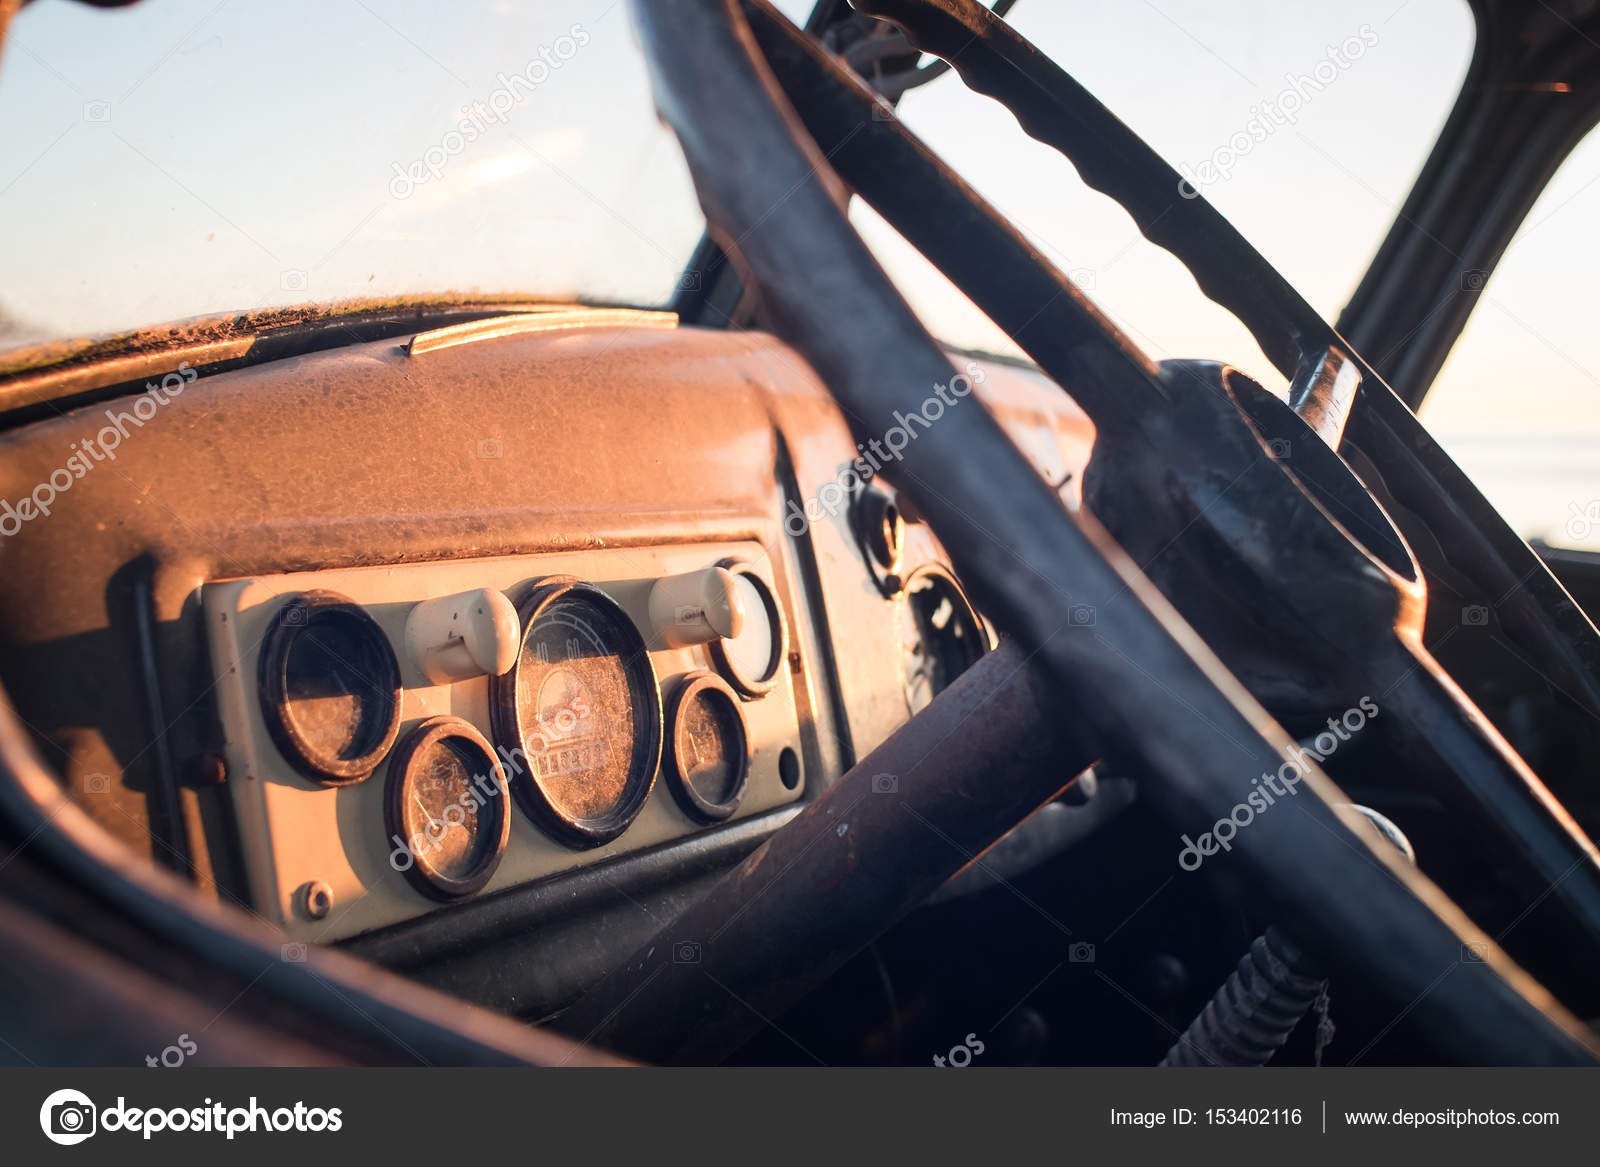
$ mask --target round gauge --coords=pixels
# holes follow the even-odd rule
[[[389,763],[385,817],[391,846],[390,860],[419,890],[433,899],[448,900],[470,895],[485,886],[498,867],[508,839],[510,816],[507,782],[488,742],[471,723],[445,714],[422,722],[402,741]]]
[[[401,691],[400,669],[385,633],[363,609],[348,598],[330,591],[312,591],[292,597],[277,612],[259,655],[259,698],[266,726],[280,752],[302,775],[333,786],[358,782],[369,776],[392,745],[398,732]]]
[[[745,616],[743,629],[737,637],[715,640],[708,647],[717,669],[736,691],[748,699],[763,696],[772,689],[787,653],[786,632],[781,611],[771,590],[751,564],[731,558],[718,564],[732,573],[743,604]]]
[[[911,713],[918,712],[991,648],[985,627],[953,576],[940,565],[927,564],[910,574],[896,604],[900,606],[900,639],[906,699]]]
[[[750,757],[747,732],[738,697],[725,682],[709,671],[701,670],[684,676],[676,689],[669,708],[663,769],[675,799],[687,814],[705,823],[725,820],[738,809],[749,774]]]
[[[519,606],[522,629],[517,662],[507,674],[491,679],[491,713],[495,737],[511,773],[510,786],[518,802],[535,822],[563,841],[578,847],[598,846],[620,836],[642,808],[652,786],[661,755],[661,703],[655,675],[643,638],[620,606],[597,587],[564,577],[540,582]]]

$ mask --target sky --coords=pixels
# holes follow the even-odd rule
[[[281,1],[165,0],[110,12],[60,0],[38,0],[16,18],[0,69],[0,349],[205,314],[352,297],[448,291],[524,292],[655,305],[669,298],[703,223],[676,144],[655,118],[626,0]],[[1471,55],[1473,32],[1465,0],[1020,0],[1010,19],[1170,160],[1209,177],[1202,189],[1324,315],[1335,318],[1381,241],[1446,117]],[[1423,414],[1524,532],[1556,534],[1593,510],[1593,529],[1557,540],[1600,544],[1600,341],[1589,324],[1581,273],[1593,259],[1600,186],[1600,142],[1587,142],[1560,173],[1483,295],[1473,322]],[[1025,137],[1004,111],[948,76],[907,96],[903,117],[1154,356],[1226,358],[1280,391],[1283,386],[1241,326],[1203,298],[1179,263],[1146,242],[1118,206],[1084,188],[1067,162]],[[936,335],[954,344],[1004,349],[1005,339],[870,212],[858,207],[857,224]],[[779,7],[801,18],[811,0],[787,0]],[[1534,483],[1524,447],[1540,449]]]

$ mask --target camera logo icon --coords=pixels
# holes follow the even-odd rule
[[[105,123],[111,121],[111,104],[103,100],[92,100],[85,103],[83,107],[83,121],[97,123]]]
[[[1481,269],[1466,269],[1461,276],[1461,288],[1463,292],[1475,293],[1481,291],[1486,285],[1488,278],[1488,271]]]
[[[872,776],[871,784],[872,792],[876,794],[893,794],[898,792],[898,779],[896,775],[889,773],[879,773]]]
[[[493,460],[502,458],[504,454],[503,440],[497,438],[484,438],[477,441],[475,447],[475,457],[482,460]]]
[[[94,773],[83,776],[83,787],[86,794],[107,794],[111,788],[111,780],[109,776],[103,773]]]
[[[1290,458],[1292,451],[1292,446],[1289,439],[1270,439],[1267,444],[1270,457],[1276,461],[1285,461]]]
[[[40,1108],[40,1125],[45,1136],[58,1145],[75,1145],[95,1135],[97,1127],[97,1112],[94,1102],[81,1092],[71,1089],[61,1089],[50,1094]]]
[[[1480,942],[1472,942],[1461,945],[1461,958],[1464,963],[1480,963],[1486,961],[1488,948],[1487,944]]]
[[[296,292],[305,292],[308,288],[308,273],[300,269],[286,269],[280,273],[280,284],[283,291]]]
[[[308,958],[307,944],[303,942],[289,942],[281,945],[281,960],[287,963],[305,963]]]
[[[1075,942],[1068,948],[1068,963],[1094,963],[1096,958],[1096,946],[1089,942]]]
[[[672,948],[672,959],[674,964],[697,964],[701,963],[702,945],[696,941],[677,941]]]
[[[1080,604],[1069,607],[1068,620],[1069,624],[1074,627],[1093,627],[1096,623],[1096,609],[1093,605]]]
[[[677,290],[685,292],[702,290],[702,279],[701,272],[696,269],[688,269],[681,273],[677,282]]]
[[[1462,625],[1470,627],[1480,627],[1487,626],[1489,622],[1489,609],[1482,605],[1470,605],[1462,608]]]

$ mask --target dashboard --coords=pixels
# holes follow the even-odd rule
[[[299,938],[327,942],[407,919],[470,896],[495,892],[786,805],[801,797],[804,773],[799,712],[786,632],[794,581],[778,582],[759,543],[707,543],[328,572],[208,583],[202,591],[224,738],[232,815],[241,843],[253,904]],[[702,615],[718,604],[737,614],[737,635],[720,636]],[[489,619],[496,601],[505,608],[504,654]],[[439,633],[418,632],[439,611]]]
[[[633,920],[627,929],[589,927],[587,977],[652,929],[673,882],[726,869],[928,702],[993,642],[935,538],[877,473],[863,473],[865,452],[808,365],[768,335],[679,328],[665,313],[628,321],[597,311],[568,327],[506,323],[438,341],[428,330],[237,367],[201,368],[40,515],[0,542],[0,678],[72,798],[135,856],[176,870],[209,894],[269,920],[293,942],[337,943],[444,984],[513,929],[533,958],[564,942],[552,918],[584,921],[595,896]],[[1071,493],[1094,440],[1091,425],[1063,393],[1034,372],[986,358],[961,358],[981,399],[1050,482]],[[143,387],[52,403],[43,417],[0,433],[0,498],[24,498]],[[535,1015],[572,988],[457,986],[469,996]]]

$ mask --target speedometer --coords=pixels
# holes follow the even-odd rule
[[[390,842],[396,846],[390,860],[425,896],[446,901],[469,895],[487,885],[498,866],[508,838],[510,813],[505,782],[488,743],[471,724],[455,716],[440,715],[423,722],[398,746],[390,760],[385,810]]]
[[[522,627],[518,658],[510,672],[491,680],[491,716],[494,732],[516,801],[535,823],[563,842],[579,847],[599,846],[620,836],[643,807],[655,779],[662,746],[662,709],[656,677],[644,640],[621,607],[597,587],[564,576],[539,582],[518,607]]]

